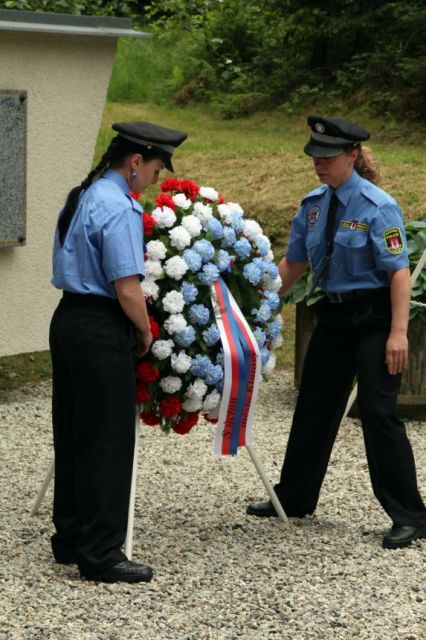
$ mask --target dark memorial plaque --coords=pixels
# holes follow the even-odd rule
[[[11,90],[0,90],[0,247],[6,247],[21,246],[25,244],[26,226],[26,202],[25,198],[26,188],[26,107],[27,95],[25,91]]]

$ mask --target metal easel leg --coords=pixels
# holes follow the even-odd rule
[[[127,533],[125,543],[125,553],[128,559],[132,559],[133,540],[134,518],[135,506],[136,486],[138,454],[139,442],[139,426],[140,422],[139,413],[139,409],[137,407],[135,421],[135,442],[133,462],[133,466],[130,496],[129,502],[128,521]]]
[[[280,519],[286,526],[290,525],[289,521],[279,500],[275,492],[271,483],[267,477],[264,470],[262,465],[252,445],[246,445],[247,450],[264,485],[275,509]]]
[[[45,478],[40,488],[38,495],[30,513],[31,516],[34,516],[38,511],[41,503],[46,493],[50,483],[52,480],[54,473],[54,460],[50,466],[48,470]]]

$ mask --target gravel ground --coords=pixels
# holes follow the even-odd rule
[[[50,552],[51,487],[36,517],[28,515],[52,456],[49,383],[13,393],[0,404],[0,422],[3,432],[0,447],[2,463],[0,471],[2,516],[0,582],[0,640],[208,640],[275,640],[426,640],[425,540],[399,551],[382,551],[380,538],[391,524],[372,495],[358,420],[348,419],[342,424],[315,517],[293,520],[288,530],[279,521],[250,518],[245,515],[246,502],[265,497],[265,492],[246,451],[241,451],[236,458],[217,460],[213,454],[213,428],[202,423],[188,436],[164,436],[150,426],[141,428],[133,558],[154,566],[156,574],[150,585],[105,585],[80,580],[76,567],[55,565]],[[278,477],[295,398],[290,376],[277,373],[261,390],[255,421],[256,450],[271,480]],[[415,452],[421,490],[426,497],[425,423],[409,422],[407,426]]]

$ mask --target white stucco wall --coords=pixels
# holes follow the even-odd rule
[[[27,90],[27,215],[26,246],[13,248],[0,248],[0,356],[48,349],[48,329],[51,316],[60,295],[50,284],[51,270],[51,246],[57,215],[69,190],[81,182],[90,170],[115,52],[116,38],[21,33],[2,31],[0,35],[0,89]]]

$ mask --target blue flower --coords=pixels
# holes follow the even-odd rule
[[[205,382],[209,385],[217,385],[223,378],[223,368],[219,365],[211,365],[208,370],[207,374],[205,377]]]
[[[272,310],[276,310],[279,308],[280,304],[280,299],[279,294],[273,291],[265,291],[264,294],[267,303]]]
[[[202,271],[198,273],[198,278],[201,284],[204,285],[210,286],[213,282],[219,278],[219,271],[216,265],[210,263],[203,266]]]
[[[230,266],[233,256],[232,256],[226,251],[222,249],[221,248],[216,255],[215,261],[218,268],[220,272],[226,271],[230,270]]]
[[[189,311],[189,315],[191,323],[195,324],[206,325],[209,321],[210,313],[209,309],[202,304],[196,304],[191,307]]]
[[[262,365],[263,366],[267,363],[270,357],[270,353],[268,349],[266,348],[261,348],[260,352]]]
[[[224,354],[223,350],[220,350],[217,355],[216,358],[216,364],[223,365],[224,363]]]
[[[211,218],[208,222],[206,227],[206,231],[212,234],[213,239],[220,239],[223,235],[223,227],[219,220],[215,218]]]
[[[259,257],[255,257],[252,261],[253,264],[261,271],[262,275],[263,276],[266,270],[268,264],[263,258]]]
[[[217,325],[216,324],[212,324],[208,329],[205,329],[202,333],[204,340],[207,345],[208,346],[212,346],[217,343],[220,339],[220,332]],[[216,361],[217,363],[217,358]]]
[[[269,243],[268,243],[267,239],[262,236],[257,236],[253,239],[258,249],[259,253],[261,256],[265,256],[268,254],[270,247]]]
[[[239,213],[239,212],[233,211],[229,217],[229,222],[236,232],[239,233],[243,231],[244,227],[244,222],[242,214]]]
[[[258,323],[264,324],[265,323],[269,320],[271,315],[271,311],[270,307],[266,304],[262,303],[259,309],[255,309],[255,308],[251,310],[252,315],[254,315],[254,321]]]
[[[252,248],[250,243],[246,238],[242,238],[236,242],[234,246],[234,249],[238,256],[242,258],[247,258],[250,254],[252,250]]]
[[[201,240],[197,240],[193,245],[193,250],[199,254],[201,258],[204,263],[210,262],[214,257],[215,251],[213,246],[206,238]]]
[[[223,392],[224,385],[224,381],[223,378],[217,382],[215,386],[217,390],[221,393]]]
[[[198,295],[198,291],[197,287],[193,284],[187,281],[183,281],[181,288],[181,292],[183,296],[185,304],[189,304],[195,301]]]
[[[278,268],[276,264],[272,262],[266,262],[265,265],[265,271],[272,279],[276,279],[279,275]]]
[[[201,267],[202,263],[202,259],[200,255],[195,251],[191,249],[186,249],[183,254],[183,258],[188,266],[189,270],[193,272],[197,272]]]
[[[254,286],[258,285],[262,278],[263,273],[262,273],[261,269],[252,262],[250,262],[244,266],[243,271],[243,275],[245,279],[246,279]]]
[[[281,322],[277,319],[267,325],[268,332],[271,339],[275,339],[281,332],[282,326]]]
[[[208,372],[213,365],[209,358],[205,355],[197,354],[193,359],[192,364],[190,368],[190,372],[195,376],[205,378]]]
[[[174,340],[179,346],[186,347],[190,346],[194,342],[196,337],[196,333],[193,327],[189,325],[179,332],[174,334]]]
[[[236,241],[236,235],[234,229],[230,227],[224,227],[222,245],[223,248],[233,247]]]
[[[265,345],[266,339],[266,335],[264,331],[261,328],[257,327],[253,332],[254,335],[257,342],[259,346],[259,348],[261,348]]]

